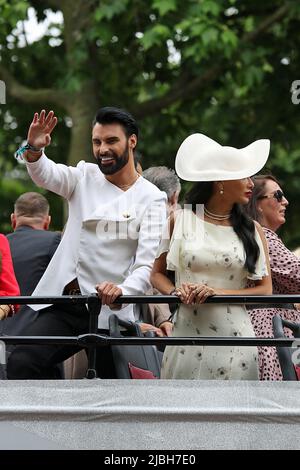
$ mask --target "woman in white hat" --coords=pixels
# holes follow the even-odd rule
[[[179,148],[176,158],[176,170],[179,177],[185,180],[198,182],[187,197],[185,208],[170,220],[171,239],[167,236],[163,237],[152,272],[151,279],[154,286],[164,294],[174,294],[179,296],[182,301],[176,317],[173,336],[254,336],[254,331],[244,305],[202,304],[209,297],[216,294],[231,295],[263,295],[273,293],[269,267],[268,252],[263,232],[258,223],[254,223],[241,209],[241,205],[247,204],[252,194],[253,183],[250,177],[259,171],[264,165],[268,157],[270,144],[268,140],[259,140],[242,149],[224,147],[202,134],[193,134],[186,139]],[[253,380],[258,379],[257,347],[172,346],[166,348],[163,361],[161,378],[174,379],[212,379]],[[175,271],[175,287],[166,274],[167,269]],[[248,279],[254,280],[254,287],[246,287]]]

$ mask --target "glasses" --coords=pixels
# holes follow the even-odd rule
[[[276,190],[273,194],[269,195],[267,195],[259,197],[259,199],[270,198],[275,198],[278,202],[282,202],[282,199],[286,197],[285,196],[284,193],[280,190]]]

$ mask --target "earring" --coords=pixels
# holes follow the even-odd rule
[[[220,191],[221,196],[222,195],[224,194],[224,190],[222,188]]]

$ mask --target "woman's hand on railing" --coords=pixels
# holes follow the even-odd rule
[[[214,288],[210,287],[205,284],[196,284],[191,288],[187,303],[190,304],[199,304],[204,303],[207,299],[208,298],[214,295],[216,295],[216,292]]]
[[[181,287],[177,287],[175,294],[181,299],[182,303],[191,305],[192,304],[199,304],[205,302],[207,298],[217,294],[215,289],[204,284],[186,283],[182,283]]]
[[[159,326],[160,330],[163,332],[163,336],[169,337],[172,336],[173,326],[174,326],[172,322],[168,321],[163,321]]]
[[[178,296],[180,298],[181,302],[186,304],[188,303],[188,299],[192,288],[193,284],[189,283],[182,283],[181,286],[177,287],[174,293],[174,295]]]

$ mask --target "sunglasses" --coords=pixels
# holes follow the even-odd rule
[[[280,190],[276,190],[273,194],[269,195],[262,196],[258,199],[270,198],[274,198],[279,202],[281,202],[284,197],[285,197],[284,193]]]

